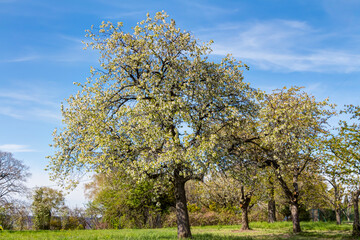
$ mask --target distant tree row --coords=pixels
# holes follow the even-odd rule
[[[72,210],[64,205],[64,196],[62,192],[48,187],[40,187],[30,191],[25,185],[26,180],[30,175],[28,171],[28,167],[24,165],[22,161],[15,159],[12,153],[0,151],[0,225],[2,229],[9,230],[18,229],[16,230],[39,229],[43,230],[56,229],[83,229],[86,227],[85,220],[85,210],[76,208]],[[31,205],[26,201],[26,197],[31,200]],[[17,200],[21,196],[23,200]]]

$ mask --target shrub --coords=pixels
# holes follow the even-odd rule
[[[57,217],[52,217],[50,221],[50,230],[60,230],[62,228],[61,219]]]

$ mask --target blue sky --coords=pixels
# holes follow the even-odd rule
[[[352,0],[335,1],[331,0],[297,0],[199,1],[182,0],[174,1],[151,1],[67,0],[57,1],[35,0],[0,0],[0,150],[13,152],[15,156],[29,166],[32,176],[28,182],[28,187],[41,186],[55,186],[48,179],[48,174],[43,170],[48,162],[45,156],[52,154],[51,143],[53,130],[61,125],[60,103],[78,90],[72,82],[84,82],[89,75],[90,66],[97,66],[98,54],[89,50],[84,51],[81,41],[85,40],[85,29],[100,25],[101,21],[124,22],[124,27],[127,31],[139,21],[143,20],[147,12],[153,15],[157,11],[165,10],[176,22],[178,26],[191,32],[202,41],[214,40],[213,53],[214,59],[219,59],[228,52],[250,66],[250,70],[245,72],[245,81],[250,82],[252,86],[268,91],[285,86],[305,86],[307,91],[314,95],[320,100],[329,97],[330,101],[341,106],[345,104],[360,104],[360,1]],[[81,206],[85,200],[81,186],[67,197],[68,204]]]

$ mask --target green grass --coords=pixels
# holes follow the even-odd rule
[[[339,226],[334,223],[310,222],[302,222],[301,225],[303,232],[297,235],[292,234],[292,226],[291,222],[279,222],[271,224],[263,222],[250,223],[251,231],[239,231],[240,226],[214,226],[192,227],[193,239],[198,240],[212,240],[216,239],[223,240],[264,240],[287,239],[296,240],[319,239],[352,239],[351,234],[352,224],[344,224]],[[13,240],[38,239],[41,240],[49,239],[54,240],[101,240],[106,239],[110,240],[119,239],[140,239],[144,240],[153,239],[165,239],[163,240],[177,239],[176,228],[165,228],[161,229],[132,229],[110,230],[85,230],[63,231],[6,231],[0,232],[0,239]]]

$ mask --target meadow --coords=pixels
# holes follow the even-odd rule
[[[272,224],[261,222],[255,222],[250,224],[252,230],[246,231],[240,231],[240,225],[222,226],[214,226],[192,227],[193,239],[206,240],[218,239],[221,240],[263,240],[288,239],[292,240],[319,239],[358,239],[351,237],[351,233],[352,225],[345,223],[341,225],[336,225],[335,223],[313,222],[302,222],[301,225],[303,232],[299,234],[292,234],[292,222],[277,222]],[[131,229],[109,230],[85,230],[51,231],[6,231],[0,232],[0,239],[13,240],[38,239],[41,240],[45,239],[64,240],[87,240],[118,239],[140,239],[144,240],[151,239],[165,239],[163,240],[177,239],[177,235],[176,228],[163,228],[161,229]]]

